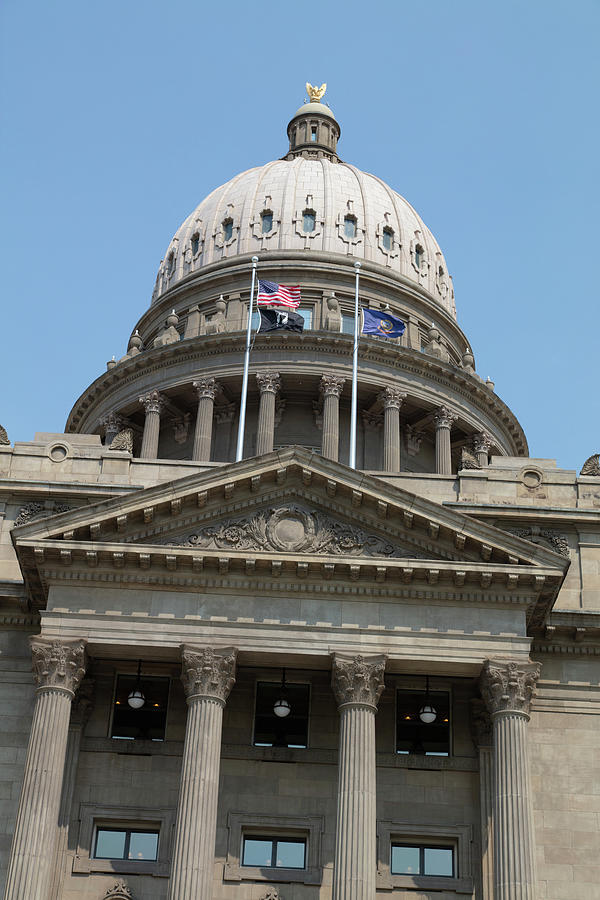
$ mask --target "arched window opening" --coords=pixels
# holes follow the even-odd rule
[[[355,238],[357,229],[357,219],[353,216],[346,216],[344,219],[344,233],[346,237],[351,238]]]
[[[303,213],[303,230],[306,234],[314,231],[316,227],[316,213],[312,210],[307,209]]]
[[[231,240],[233,233],[233,219],[227,219],[222,222],[223,232],[223,237],[225,242]]]
[[[262,227],[261,229],[263,234],[267,233],[271,231],[273,227],[273,215],[271,211],[266,210],[261,213],[261,221]]]
[[[173,251],[171,251],[168,256],[167,261],[167,269],[169,276],[173,273],[175,265],[175,256]]]
[[[393,242],[394,232],[392,228],[386,227],[383,231],[382,241],[384,250],[391,251],[393,247]]]
[[[419,271],[422,267],[424,255],[424,251],[421,245],[417,244],[415,248],[414,254],[415,258],[415,266]]]
[[[295,127],[292,131],[291,138],[291,149],[294,149],[296,145],[296,130]]]
[[[200,246],[200,237],[198,231],[192,235],[191,240],[191,247],[193,256],[196,256],[198,254]]]
[[[316,142],[317,140],[317,132],[318,126],[316,125],[312,125],[310,131],[310,138],[311,142]]]

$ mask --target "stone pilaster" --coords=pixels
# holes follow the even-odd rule
[[[384,452],[383,471],[397,474],[400,470],[400,420],[399,413],[402,402],[406,398],[406,394],[393,387],[386,387],[379,396],[384,408]]]
[[[198,403],[192,459],[198,461],[210,461],[213,424],[214,401],[217,394],[221,390],[221,386],[214,377],[205,377],[193,382],[198,398]]]
[[[535,900],[536,881],[535,862],[535,848],[527,747],[527,726],[530,704],[541,667],[536,663],[500,659],[486,661],[480,680],[481,693],[493,721],[493,794],[494,900]]]
[[[260,392],[260,396],[257,431],[256,452],[257,456],[272,452],[274,439],[275,407],[276,396],[281,386],[279,372],[268,372],[256,375],[257,382]]]
[[[436,431],[436,474],[451,475],[451,447],[450,430],[457,417],[448,407],[440,406],[434,416]]]
[[[323,375],[320,382],[320,389],[323,396],[322,439],[322,457],[338,461],[339,451],[339,398],[343,389],[345,380],[342,376],[328,375]]]
[[[214,862],[223,708],[235,681],[236,650],[232,648],[217,649],[184,645],[182,649],[182,678],[188,705],[188,713],[182,765],[176,828],[168,900],[211,900]]]
[[[489,452],[493,443],[491,436],[484,432],[473,434],[473,448],[479,465],[483,467],[487,466],[489,462]]]
[[[483,701],[474,698],[471,702],[471,725],[472,737],[479,754],[480,831],[482,854],[482,900],[494,900],[493,836],[493,734],[492,721]]]
[[[7,877],[5,900],[48,900],[55,859],[59,813],[72,699],[85,673],[85,641],[55,641],[42,638],[35,638],[31,640],[34,678],[36,685],[36,701],[31,729],[24,775]]]
[[[139,402],[144,406],[145,412],[145,420],[140,454],[140,458],[151,459],[156,459],[158,455],[159,438],[160,430],[160,416],[164,403],[164,399],[158,391],[153,391],[139,398]]]
[[[344,656],[335,654],[333,662],[332,685],[340,713],[340,732],[336,836],[332,896],[333,900],[374,900],[376,892],[376,787],[375,716],[379,699],[384,687],[385,657]]]

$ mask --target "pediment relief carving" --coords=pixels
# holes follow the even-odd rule
[[[249,515],[228,519],[208,525],[176,538],[169,537],[157,542],[168,546],[194,548],[206,550],[244,550],[336,556],[340,555],[357,557],[361,556],[392,559],[397,558],[427,558],[412,547],[403,547],[367,530],[336,519],[316,509],[309,509],[297,503],[290,503],[285,505],[267,508]]]

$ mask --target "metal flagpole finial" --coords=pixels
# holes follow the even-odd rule
[[[361,268],[361,262],[357,260],[357,261],[354,262],[354,268],[358,270],[359,269]]]
[[[253,267],[254,265],[255,267],[259,260],[258,256],[252,256],[252,259]]]

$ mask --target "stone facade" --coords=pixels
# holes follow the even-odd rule
[[[600,483],[595,455],[579,476],[547,459],[529,459],[525,435],[513,414],[477,375],[469,343],[456,322],[450,283],[438,244],[409,205],[381,182],[339,161],[339,127],[328,107],[311,99],[290,121],[288,156],[241,176],[200,204],[169,244],[150,309],[140,318],[125,355],[88,389],[73,408],[65,431],[11,444],[0,428],[0,876],[7,900],[369,900],[390,896],[421,900],[579,900],[600,897],[599,824]],[[243,459],[234,463],[251,263],[255,251],[265,276],[302,286],[305,332],[256,335],[252,351]],[[366,306],[398,312],[408,326],[401,340],[360,339],[357,469],[348,467],[352,337],[348,332],[356,256],[361,259],[361,296]],[[127,701],[137,690],[144,698],[137,712]]]

